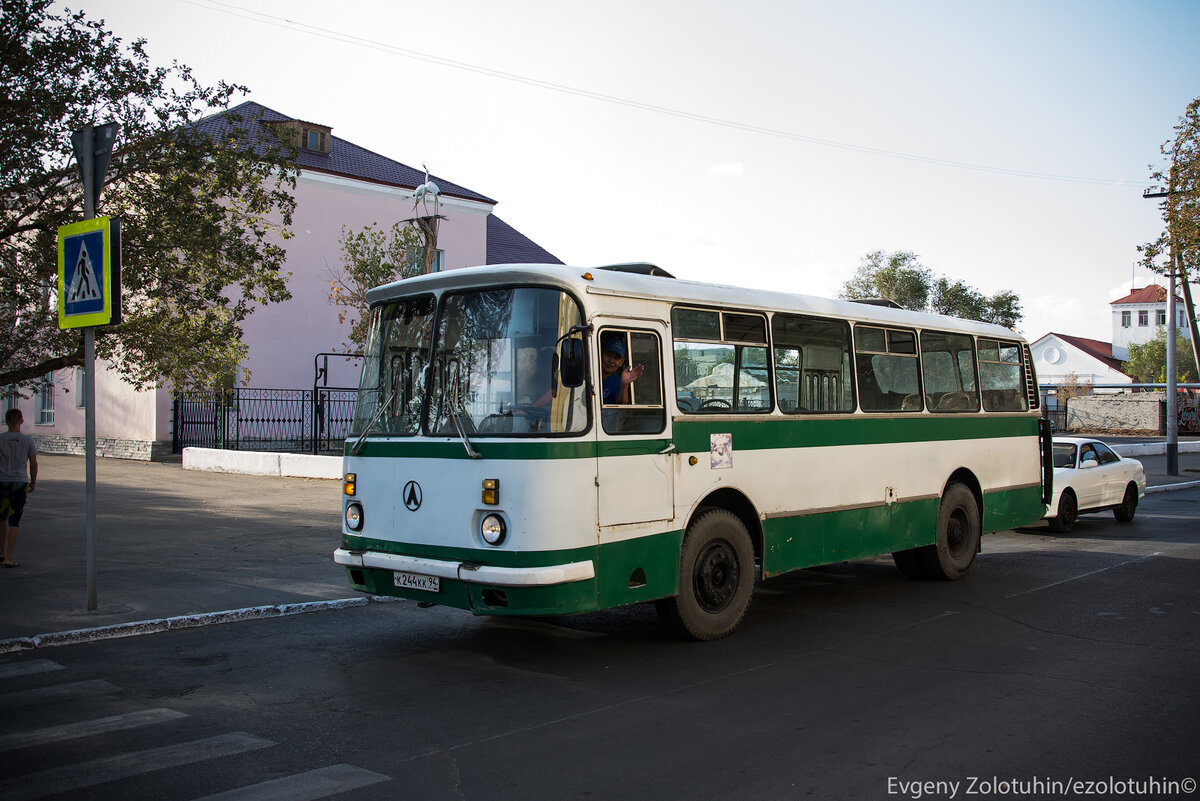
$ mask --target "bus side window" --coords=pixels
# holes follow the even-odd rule
[[[924,330],[921,335],[921,358],[925,397],[928,410],[936,412],[978,412],[980,403],[978,393],[976,389],[973,338],[968,335]]]
[[[611,434],[627,434],[631,433],[654,434],[662,432],[665,427],[661,349],[659,337],[651,332],[620,329],[604,329],[599,338],[600,346],[602,423],[605,431]],[[624,401],[620,390],[622,373],[628,370],[633,380],[628,383],[628,402]],[[619,367],[613,354],[620,359]]]
[[[684,414],[768,413],[773,405],[765,315],[708,309],[677,307],[672,310],[673,357],[676,388],[676,405]]]
[[[980,338],[978,342],[980,382],[984,409],[988,411],[1025,411],[1028,403],[1025,392],[1020,347],[1015,343]]]
[[[780,409],[787,413],[846,412],[854,410],[853,380],[851,375],[850,330],[848,322],[780,313],[772,318],[776,392]]]
[[[863,411],[921,411],[921,386],[918,369],[915,332],[901,329],[886,329],[857,324],[854,330],[859,401]]]

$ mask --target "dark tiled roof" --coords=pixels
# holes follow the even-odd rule
[[[380,155],[331,134],[330,150],[328,154],[301,149],[297,159],[297,165],[306,170],[314,170],[404,188],[415,188],[425,181],[425,172]],[[211,136],[222,136],[234,125],[250,133],[252,142],[263,129],[262,123],[290,121],[294,119],[254,102],[247,101],[225,112],[203,119],[195,125],[196,129]],[[497,201],[436,176],[429,175],[444,195],[492,204]],[[235,123],[229,115],[236,115],[242,119]]]
[[[487,250],[486,261],[487,265],[518,263],[554,264],[563,264],[563,262],[493,214],[487,216]]]
[[[1051,332],[1051,335],[1055,336],[1102,362],[1112,368],[1123,372],[1123,362],[1113,357],[1111,343],[1080,337]]]

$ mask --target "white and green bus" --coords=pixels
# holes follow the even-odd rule
[[[914,578],[959,579],[972,570],[982,534],[1031,523],[1045,515],[1049,487],[1048,428],[1040,422],[1038,389],[1028,345],[1001,326],[865,304],[678,280],[651,264],[585,269],[538,264],[459,269],[400,281],[370,291],[371,321],[353,427],[344,449],[343,543],[334,555],[356,590],[497,615],[560,615],[654,601],[662,618],[685,637],[710,640],[733,632],[746,613],[756,581],[806,567],[890,553],[899,569]]]

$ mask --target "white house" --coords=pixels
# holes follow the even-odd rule
[[[1153,339],[1159,329],[1166,326],[1168,305],[1167,290],[1161,286],[1152,284],[1133,291],[1128,295],[1111,303],[1112,311],[1112,352],[1119,359],[1128,359],[1128,345],[1133,344],[1144,344]],[[1186,338],[1191,340],[1183,299],[1176,296],[1177,330]]]
[[[355,230],[377,222],[382,228],[424,214],[414,210],[414,190],[427,180],[425,173],[335,136],[332,128],[292,118],[250,101],[232,109],[246,125],[292,128],[299,136],[298,177],[294,195],[297,203],[292,222],[293,238],[280,244],[286,249],[291,301],[258,308],[242,326],[249,353],[240,369],[251,372],[250,387],[300,391],[313,389],[316,354],[338,350],[346,338],[347,327],[338,323],[337,309],[329,303],[330,269],[341,261],[339,242],[343,227]],[[448,270],[484,264],[521,262],[562,264],[560,260],[492,214],[497,201],[440,177],[428,176],[439,188],[437,214],[441,217],[434,268]],[[101,364],[97,371],[96,395],[98,451],[102,454],[147,459],[170,450],[173,431],[173,397],[169,388],[137,393]],[[45,452],[82,452],[85,429],[78,369],[59,371],[33,398],[20,401],[5,396],[5,407],[19,403],[25,412],[26,428]],[[326,384],[347,387],[357,384],[357,364],[344,358],[328,358]],[[222,114],[197,124],[215,133],[231,123]],[[125,270],[137,270],[137,264],[127,264]]]
[[[1039,385],[1061,385],[1073,379],[1080,383],[1101,384],[1113,384],[1132,383],[1132,378],[1122,371],[1122,361],[1114,357],[1112,344],[1086,338],[1051,332],[1030,343]]]

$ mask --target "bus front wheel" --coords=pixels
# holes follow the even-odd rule
[[[679,635],[695,640],[714,640],[731,634],[741,622],[749,606],[753,591],[755,574],[753,545],[746,527],[736,515],[724,509],[711,509],[697,516],[685,534],[681,550],[679,582],[679,595],[656,602],[656,608],[661,619]]]
[[[972,569],[980,546],[981,523],[978,503],[973,492],[963,484],[953,483],[948,488],[942,498],[939,510],[936,543],[916,550],[923,575],[933,579],[956,580],[965,577]]]

